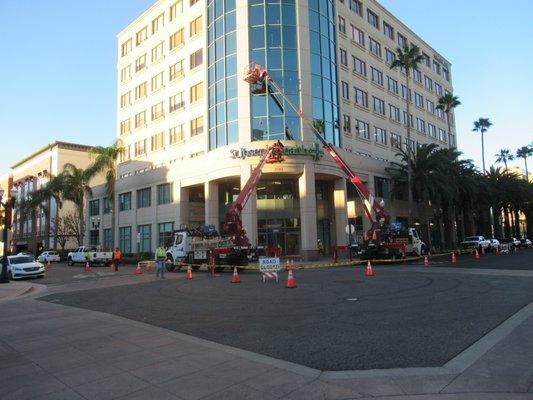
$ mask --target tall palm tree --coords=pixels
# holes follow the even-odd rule
[[[418,70],[418,66],[423,59],[419,49],[416,45],[410,44],[409,46],[405,46],[403,48],[397,48],[395,59],[389,68],[394,69],[399,69],[404,71],[406,76],[406,86],[407,90],[406,97],[406,103],[407,119],[406,123],[407,143],[406,153],[407,157],[406,163],[407,167],[407,188],[411,187],[412,174],[410,161],[412,157],[413,150],[411,147],[411,141],[410,98],[411,89],[410,88],[410,73],[414,70]],[[408,189],[408,219],[409,225],[412,225],[412,208],[413,198],[412,191]]]
[[[96,173],[94,168],[83,169],[77,167],[71,163],[64,164],[63,174],[63,199],[72,201],[75,205],[79,220],[80,228],[79,230],[80,234],[78,238],[78,245],[82,245],[83,241],[85,222],[84,208],[85,196],[92,196],[92,191],[89,183]]]
[[[516,153],[516,157],[521,158],[523,158],[525,163],[526,181],[530,182],[529,181],[528,172],[527,158],[533,155],[533,147],[527,146],[523,146],[517,150]]]
[[[120,156],[125,151],[120,142],[116,142],[109,147],[98,146],[91,148],[89,152],[90,157],[94,158],[94,162],[89,168],[90,172],[95,174],[103,172],[105,174],[106,186],[106,194],[110,202],[113,212],[116,212],[115,189],[117,170],[117,162]],[[112,248],[115,248],[114,241],[115,223],[115,219],[112,217]]]
[[[482,155],[482,162],[483,172],[486,172],[485,164],[484,145],[484,133],[486,133],[489,128],[493,125],[488,118],[479,118],[478,120],[474,122],[474,126],[473,131],[475,132],[479,132],[481,133]]]
[[[508,166],[507,162],[510,161],[514,160],[514,155],[512,155],[509,149],[501,149],[499,153],[495,154],[497,164],[498,163],[503,163],[506,171],[508,170]]]
[[[450,93],[448,93],[443,96],[439,98],[437,108],[444,111],[446,115],[447,119],[448,131],[448,135],[451,136],[451,112],[458,106],[462,104],[458,99],[458,97]]]

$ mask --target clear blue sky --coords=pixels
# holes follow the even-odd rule
[[[110,144],[114,141],[116,121],[116,34],[156,0],[0,0],[0,47],[3,56],[0,72],[0,139],[0,174],[5,173],[10,165],[49,142],[60,140],[88,144]],[[413,0],[380,0],[383,4],[452,63],[455,92],[463,104],[457,111],[459,149],[481,165],[480,137],[471,131],[473,121],[480,117],[488,117],[495,124],[486,137],[486,153],[487,165],[494,161],[493,155],[501,148],[516,149],[533,141],[533,44],[533,0],[515,0],[505,3],[493,0],[451,0],[445,1]]]

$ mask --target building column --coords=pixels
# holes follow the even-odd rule
[[[257,195],[255,189],[246,204],[241,213],[241,219],[251,245],[256,247],[258,235],[257,232],[258,228],[257,213]],[[240,181],[241,189],[244,187],[250,176],[252,171],[252,166],[246,165],[241,167],[241,174]]]
[[[178,210],[176,220],[176,224],[175,229],[179,229],[182,224],[188,225],[189,221],[188,219],[189,211],[189,189],[186,187],[182,187],[180,181],[176,181],[174,190],[175,200],[178,204]]]
[[[313,163],[305,163],[303,173],[298,180],[299,191],[301,236],[301,254],[304,260],[318,260],[317,235],[317,222],[315,184],[315,172]]]
[[[346,227],[348,223],[347,204],[346,181],[343,177],[335,180],[334,184],[333,199],[335,222],[335,244],[339,246],[344,246],[348,244],[348,235],[346,232]]]
[[[219,188],[217,183],[212,181],[206,181],[204,184],[205,208],[205,221],[206,225],[213,225],[218,232],[219,229],[219,217],[218,196],[219,198],[218,188]]]

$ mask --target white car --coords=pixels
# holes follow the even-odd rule
[[[42,263],[55,262],[60,262],[60,257],[58,253],[54,251],[45,251],[39,255],[37,259],[38,261]]]
[[[489,243],[490,241],[490,245],[489,247],[491,251],[495,251],[500,247],[500,243],[498,239],[492,238],[488,239]]]
[[[45,274],[45,268],[43,264],[37,261],[35,261],[33,257],[24,255],[17,255],[15,256],[8,256],[8,272],[10,279],[14,280],[23,278],[28,277],[43,277]]]

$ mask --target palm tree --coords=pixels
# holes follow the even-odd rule
[[[443,110],[446,114],[447,118],[448,131],[448,135],[451,135],[451,118],[450,113],[458,106],[462,104],[458,99],[458,97],[450,93],[448,93],[443,96],[439,98],[438,102],[437,109]]]
[[[95,176],[96,172],[94,168],[83,169],[76,167],[74,164],[68,163],[64,165],[63,174],[63,199],[72,201],[75,205],[79,220],[80,227],[79,231],[80,233],[77,239],[80,246],[83,244],[84,229],[85,223],[84,208],[85,196],[92,196],[92,191],[90,185],[91,179]]]
[[[397,48],[395,59],[389,68],[394,69],[400,68],[399,69],[404,71],[406,75],[406,86],[407,90],[406,97],[406,104],[407,118],[406,122],[407,144],[406,154],[407,158],[406,162],[407,168],[407,186],[409,189],[412,185],[411,182],[412,178],[411,161],[413,150],[411,147],[411,140],[410,95],[411,91],[410,86],[410,73],[414,70],[418,70],[418,66],[423,59],[419,48],[415,45],[411,44],[408,46],[404,46],[404,48]],[[412,225],[412,208],[413,198],[412,191],[408,190],[408,219],[409,225]]]
[[[89,168],[90,172],[95,174],[103,172],[105,174],[106,186],[106,194],[110,202],[112,211],[116,211],[115,192],[115,187],[117,171],[117,162],[120,156],[124,151],[124,147],[118,142],[116,142],[109,147],[98,146],[91,148],[89,152],[90,157],[94,158],[94,162]],[[114,243],[115,221],[112,217],[112,232],[111,236],[113,241],[112,248],[115,248]]]
[[[484,149],[484,133],[493,125],[488,118],[479,118],[478,120],[474,122],[474,127],[473,131],[475,132],[479,132],[481,133],[482,155],[482,160],[483,172],[486,172],[485,164]]]
[[[504,163],[505,169],[507,172],[508,168],[507,162],[510,161],[514,160],[514,156],[511,153],[509,149],[501,149],[499,153],[495,155],[497,164],[498,163]]]
[[[533,155],[533,147],[527,146],[523,146],[517,150],[516,153],[516,157],[521,158],[523,158],[525,163],[526,181],[530,182],[529,181],[528,172],[527,158]]]

